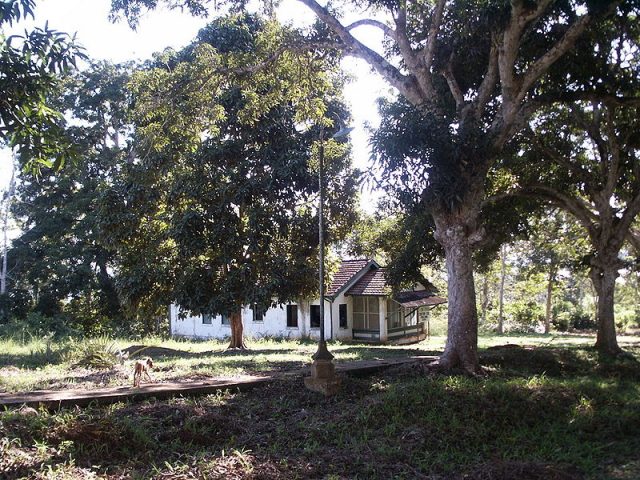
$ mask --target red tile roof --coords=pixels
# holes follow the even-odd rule
[[[385,296],[391,294],[391,288],[387,285],[384,268],[373,268],[368,271],[352,286],[345,292],[345,295],[358,295],[381,296]]]
[[[369,259],[358,259],[356,260],[342,260],[339,270],[334,275],[331,283],[325,295],[332,296],[334,295],[339,291],[357,274],[371,262]]]

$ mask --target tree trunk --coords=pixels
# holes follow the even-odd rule
[[[237,311],[233,312],[230,316],[231,338],[230,343],[228,349],[240,349],[245,350],[246,346],[244,342],[242,317],[241,312],[241,307]]]
[[[484,274],[483,277],[482,295],[481,312],[481,323],[486,325],[487,319],[489,300],[489,283],[488,274]]]
[[[469,236],[465,233],[467,229],[464,225],[448,223],[447,219],[437,219],[437,239],[445,249],[448,280],[448,334],[445,350],[439,361],[439,366],[444,369],[462,368],[473,375],[481,372],[477,351],[478,322],[473,274],[472,252]]]
[[[122,316],[122,308],[116,287],[112,278],[109,274],[108,268],[105,260],[102,255],[98,255],[95,260],[98,268],[96,275],[97,280],[103,295],[105,301],[105,305],[108,310],[106,313],[110,316]]]
[[[552,304],[553,286],[555,279],[555,271],[556,269],[554,265],[551,265],[548,278],[547,290],[546,301],[546,308],[544,330],[545,335],[550,333],[552,310]]]
[[[499,294],[499,305],[498,328],[498,333],[503,335],[504,331],[504,286],[506,274],[506,249],[503,244],[500,251],[501,263],[501,276]]]
[[[615,282],[618,275],[618,271],[615,267],[602,269],[593,266],[591,273],[591,277],[598,296],[597,301],[597,321],[598,327],[596,343],[597,350],[602,354],[608,356],[615,356],[619,354],[621,350],[617,342],[614,312],[614,304]]]

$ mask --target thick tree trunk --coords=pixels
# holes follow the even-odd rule
[[[593,267],[591,273],[591,277],[598,296],[597,303],[597,319],[598,327],[596,343],[597,350],[602,354],[608,356],[615,356],[622,352],[617,342],[615,326],[614,307],[615,282],[618,275],[616,267],[603,269]]]
[[[246,346],[244,342],[243,331],[243,326],[241,313],[241,309],[236,310],[238,311],[232,313],[230,316],[231,338],[230,343],[228,349],[246,349]]]
[[[473,274],[472,251],[469,238],[464,225],[447,223],[441,219],[436,221],[438,226],[437,239],[445,249],[448,280],[448,334],[445,350],[439,361],[439,366],[444,369],[450,369],[461,368],[472,374],[481,373],[477,351],[478,322]]]

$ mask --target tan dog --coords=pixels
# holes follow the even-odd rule
[[[153,368],[153,360],[149,357],[143,360],[137,360],[134,365],[133,387],[139,387],[144,374],[148,381],[153,381],[148,371]]]

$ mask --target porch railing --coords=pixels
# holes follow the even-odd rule
[[[369,341],[376,340],[380,340],[380,334],[379,330],[357,329],[353,329],[353,339]]]
[[[387,340],[394,340],[405,337],[419,336],[425,333],[425,326],[424,322],[420,322],[415,325],[397,327],[388,329],[387,336]],[[353,329],[353,340],[376,341],[380,340],[380,333],[378,330],[360,329]]]
[[[404,326],[392,328],[388,329],[388,340],[400,338],[408,336],[414,336],[424,334],[425,330],[424,322],[420,322],[415,325]]]

